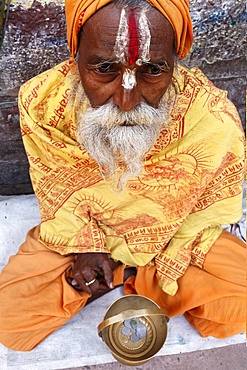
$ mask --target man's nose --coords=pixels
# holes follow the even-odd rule
[[[142,99],[137,86],[136,86],[131,89],[127,89],[122,86],[118,88],[118,91],[115,91],[113,98],[114,103],[123,111],[127,112],[131,110],[136,106],[141,103]]]

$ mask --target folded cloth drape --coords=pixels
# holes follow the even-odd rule
[[[205,258],[212,245],[222,232],[220,225],[238,222],[242,215],[242,187],[244,168],[244,148],[245,140],[240,120],[235,108],[227,98],[225,92],[218,89],[197,69],[188,70],[180,66],[174,71],[172,87],[175,92],[176,103],[171,110],[167,124],[162,130],[154,146],[146,155],[143,172],[138,177],[129,179],[122,194],[113,193],[110,186],[113,179],[103,180],[96,163],[76,140],[77,113],[79,109],[83,112],[87,107],[87,101],[81,101],[81,93],[69,95],[73,79],[77,79],[75,60],[69,60],[34,78],[21,87],[19,97],[20,117],[23,140],[30,164],[30,173],[34,190],[38,198],[41,214],[40,241],[48,248],[62,254],[93,252],[98,253],[110,253],[113,258],[129,266],[142,266],[155,263],[160,285],[165,292],[174,295],[177,290],[177,279],[183,275],[190,264],[202,267]]]
[[[148,0],[148,2],[156,8],[168,19],[172,26],[175,34],[176,46],[176,51],[179,58],[180,59],[184,58],[189,52],[193,39],[192,21],[190,15],[189,6],[189,0]],[[113,0],[65,0],[65,5],[67,28],[67,35],[70,52],[73,57],[76,55],[78,49],[79,33],[82,26],[96,11],[112,1]]]

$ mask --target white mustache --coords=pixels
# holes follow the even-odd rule
[[[118,106],[113,103],[108,103],[98,108],[87,108],[84,118],[88,124],[92,123],[96,123],[102,126],[102,127],[111,128],[115,126],[138,126],[136,125],[152,126],[153,124],[157,125],[157,123],[164,124],[167,116],[167,110],[161,107],[157,109],[152,107],[145,102],[141,102],[138,106],[134,107],[131,111],[127,112],[122,111]]]

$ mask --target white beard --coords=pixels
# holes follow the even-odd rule
[[[106,178],[113,176],[112,181],[112,187],[114,191],[121,192],[125,184],[129,178],[138,176],[142,171],[145,155],[153,146],[162,128],[166,126],[166,122],[169,111],[168,105],[163,105],[156,109],[145,103],[141,103],[129,112],[123,112],[118,106],[113,103],[109,103],[97,108],[93,108],[89,106],[85,111],[76,111],[76,116],[77,138],[78,142],[83,145],[89,154],[98,164],[103,177]],[[75,98],[77,107],[80,107],[87,98],[80,82],[76,87]]]

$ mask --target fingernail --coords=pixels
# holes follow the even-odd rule
[[[114,287],[114,285],[112,281],[109,285],[110,289],[113,289]]]

